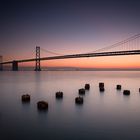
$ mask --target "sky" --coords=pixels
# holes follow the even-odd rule
[[[91,52],[96,50],[113,44],[117,42],[125,39],[136,34],[140,33],[140,0],[74,0],[1,0],[0,3],[0,53],[3,57],[4,61],[11,60],[30,58],[35,58],[35,47],[39,46],[44,49],[59,53],[60,54],[70,54]],[[42,66],[54,67],[58,66],[63,67],[77,67],[100,68],[140,68],[139,61],[140,63],[140,56],[123,56],[109,57],[87,58],[83,58],[77,59],[45,61],[41,62]],[[53,56],[45,52],[41,51],[41,56]],[[34,65],[34,63],[26,63],[27,66]]]

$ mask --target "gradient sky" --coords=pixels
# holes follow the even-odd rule
[[[60,53],[61,54],[65,54],[82,53],[91,52],[97,49],[110,45],[134,35],[140,33],[140,1],[138,0],[81,0],[43,0],[45,1],[37,0],[1,0],[0,3],[0,55],[3,55],[4,60],[16,59],[33,58],[35,55],[35,47],[36,45],[40,46],[45,49]],[[76,66],[81,67],[104,68],[140,68],[140,56],[118,56],[116,57],[85,58],[78,59],[60,60],[46,61],[42,62],[42,65],[47,66],[69,66],[74,67]],[[44,53],[42,51],[41,56],[50,56],[50,54]],[[26,65],[32,65],[30,63]]]

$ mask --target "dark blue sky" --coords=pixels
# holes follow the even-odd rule
[[[42,46],[44,48],[62,53],[74,53],[86,52],[94,50],[116,42],[124,39],[135,34],[140,33],[140,1],[136,0],[72,0],[43,0],[45,1],[37,0],[1,0],[0,3],[0,52],[4,55],[6,59],[15,58],[24,58],[26,53],[26,57],[31,57],[35,46],[38,45]]]

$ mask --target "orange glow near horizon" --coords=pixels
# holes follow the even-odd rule
[[[61,59],[55,60],[41,61],[41,66],[44,67],[68,67],[87,68],[140,68],[140,55],[125,55],[121,56],[109,56],[81,58]],[[92,41],[94,40],[89,41],[85,41],[67,40],[58,38],[54,39],[54,38],[46,40],[41,40],[40,47],[45,49],[46,48],[46,50],[51,50],[52,52],[56,52],[62,54],[62,55],[71,54],[75,54],[92,52],[99,49],[100,48],[104,48],[100,46],[111,46],[107,44],[115,44],[112,42],[116,42],[118,41],[114,41],[113,37],[108,40],[103,39],[103,41],[98,40]],[[31,43],[27,42],[23,42],[22,45],[23,50],[21,52],[21,49],[17,49],[16,51],[12,51],[4,55],[4,59],[5,61],[12,60],[18,60],[34,58],[36,53],[35,47],[29,47],[29,49],[25,49],[24,46],[28,46],[26,45]],[[56,55],[54,54],[46,53],[45,51],[41,50],[41,57],[48,57]],[[25,66],[29,67],[31,66],[35,66],[35,62],[29,62],[27,63],[22,63],[18,65],[21,66]],[[128,45],[128,47],[134,47],[135,49],[135,43],[133,42]],[[116,40],[120,40],[118,37]],[[46,46],[47,46],[49,47],[45,47]],[[125,46],[120,46],[123,47]]]
[[[43,61],[41,62],[41,66],[44,67],[71,67],[88,68],[140,68],[140,64],[139,66],[140,60],[140,56],[138,55],[132,56],[113,56],[105,57],[83,58],[70,59],[66,59]],[[26,63],[20,64],[20,66],[34,66],[35,64],[35,62],[30,62]]]

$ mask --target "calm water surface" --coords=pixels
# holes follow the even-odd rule
[[[136,72],[132,71],[128,72],[116,72],[108,71],[110,72],[82,71],[43,71],[41,72],[0,72],[0,140],[38,140],[42,139],[53,140],[113,140],[140,140],[140,95],[139,91],[140,85],[140,72]],[[84,104],[80,106],[75,104],[75,97],[78,96],[78,89],[84,87],[84,83],[90,83],[91,87],[90,91],[86,92],[84,99]],[[47,112],[38,112],[36,104],[38,100],[46,100],[49,104],[49,108]],[[31,95],[31,102],[28,104],[22,104],[21,99],[21,95],[27,93]],[[64,96],[62,100],[55,100],[55,91],[64,91]],[[99,82],[105,82],[105,92],[100,94],[98,87]],[[123,89],[129,89],[131,92],[130,96],[123,96]],[[122,84],[122,91],[115,91],[116,84]]]

